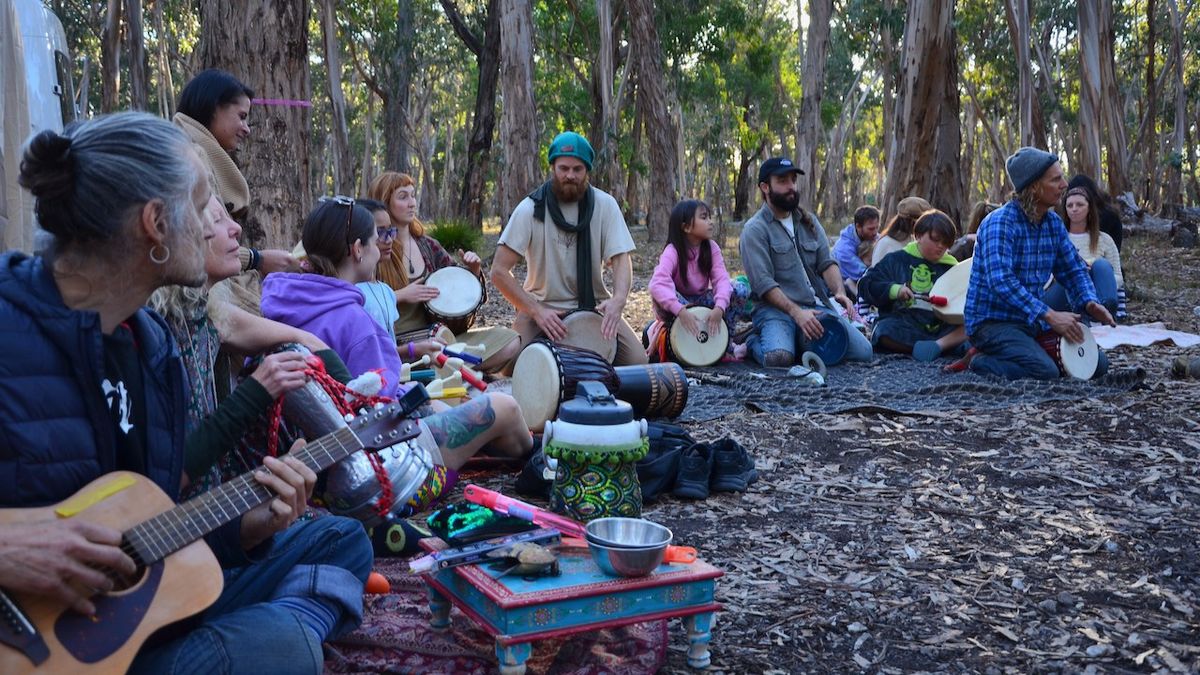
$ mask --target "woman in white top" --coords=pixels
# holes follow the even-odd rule
[[[881,232],[873,250],[870,267],[873,267],[888,254],[901,249],[913,239],[912,234],[913,226],[923,213],[932,208],[928,201],[919,197],[912,196],[902,199],[897,205],[897,211]]]
[[[1069,189],[1060,208],[1060,214],[1067,226],[1070,239],[1087,265],[1100,302],[1114,314],[1117,306],[1117,289],[1124,285],[1119,252],[1113,239],[1106,233],[1100,231],[1098,212],[1084,187]],[[1052,281],[1042,299],[1055,311],[1066,311],[1070,308],[1067,296],[1061,285]]]

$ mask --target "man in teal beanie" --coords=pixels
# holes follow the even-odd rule
[[[559,342],[569,335],[563,317],[574,310],[594,310],[603,316],[600,333],[605,341],[617,341],[615,365],[646,364],[647,355],[640,341],[623,316],[633,279],[630,252],[636,248],[615,198],[588,183],[594,156],[591,144],[577,132],[566,131],[556,136],[547,150],[552,176],[517,205],[500,237],[492,266],[491,278],[496,287],[518,311],[513,326],[526,345],[541,335]],[[526,261],[527,275],[523,285],[511,272],[522,258]],[[603,265],[612,266],[612,291],[604,284]]]

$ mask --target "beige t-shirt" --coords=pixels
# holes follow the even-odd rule
[[[875,266],[887,255],[895,251],[902,250],[907,243],[911,241],[911,237],[907,238],[902,242],[895,239],[889,236],[881,236],[877,240],[873,249],[871,267]]]
[[[515,208],[498,241],[526,259],[527,274],[523,287],[533,297],[551,307],[561,310],[572,310],[578,307],[576,271],[576,235],[557,228],[547,213],[545,222],[534,220],[534,202],[526,197]],[[611,298],[611,293],[604,283],[602,263],[619,254],[633,251],[635,246],[616,200],[609,194],[593,187],[595,203],[590,227],[592,262],[592,283],[596,302]],[[578,223],[578,203],[561,203],[560,207],[566,222],[573,224]]]

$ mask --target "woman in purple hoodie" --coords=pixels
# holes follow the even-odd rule
[[[311,273],[278,273],[267,276],[263,283],[262,310],[265,317],[309,332],[317,336],[340,356],[354,378],[373,369],[379,371],[383,380],[382,395],[393,396],[397,393],[401,363],[395,344],[387,332],[364,308],[364,295],[354,284],[371,280],[380,255],[374,219],[370,212],[350,198],[341,196],[321,201],[308,216],[303,229],[302,240]]]

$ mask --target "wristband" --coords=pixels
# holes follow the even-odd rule
[[[254,270],[261,270],[262,255],[260,251],[254,248],[249,248],[250,258],[249,269]]]
[[[416,360],[415,353],[414,342],[410,341],[407,344],[408,353],[410,362]]]

